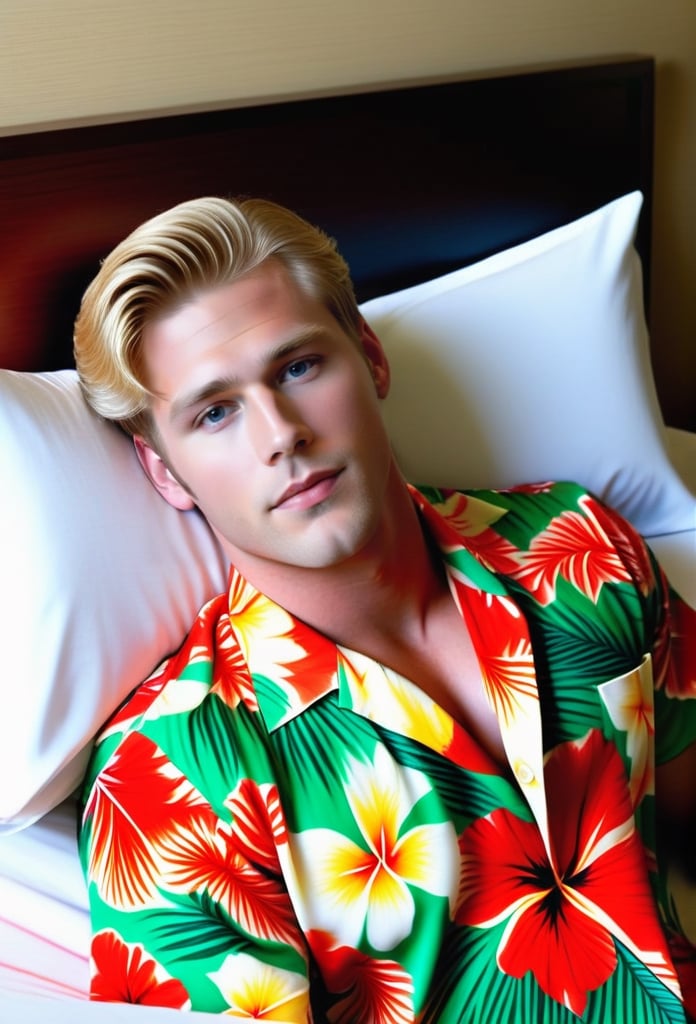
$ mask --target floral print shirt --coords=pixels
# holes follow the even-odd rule
[[[229,593],[206,604],[182,648],[155,672],[116,714],[99,738],[87,781],[80,843],[93,917],[91,998],[160,1005],[263,1020],[398,1024],[409,1022],[674,1022],[684,1020],[681,990],[690,984],[693,952],[681,933],[655,848],[654,769],[696,739],[696,615],[668,591],[648,551],[630,526],[574,484],[553,484],[502,492],[411,491],[425,527],[440,549],[453,598],[473,639],[487,697],[498,719],[510,772],[504,773],[458,724],[413,682],[365,656],[337,645],[281,609],[232,570]]]

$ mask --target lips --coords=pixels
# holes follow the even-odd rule
[[[297,508],[308,507],[324,499],[331,491],[335,482],[341,471],[329,470],[313,473],[299,481],[293,481],[282,494],[278,500],[272,507],[273,509],[286,508]]]

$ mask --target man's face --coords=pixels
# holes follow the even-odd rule
[[[320,303],[302,292],[279,265],[269,262],[236,282],[209,290],[146,329],[143,340],[147,386],[157,395],[151,410],[167,465],[138,438],[135,443],[144,466],[163,496],[179,509],[197,504],[219,537],[227,554],[245,575],[268,562],[307,567],[330,567],[358,555],[378,535],[393,460],[378,404],[388,390],[389,370],[381,346],[366,324],[358,345]]]

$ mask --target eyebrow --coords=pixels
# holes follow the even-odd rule
[[[235,375],[228,375],[215,378],[173,400],[169,414],[170,423],[178,420],[194,408],[209,401],[223,393],[239,386],[239,378]],[[263,361],[266,366],[282,360],[293,354],[305,344],[312,341],[324,333],[322,328],[310,327],[291,339],[280,344],[265,355]]]

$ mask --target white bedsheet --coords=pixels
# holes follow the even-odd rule
[[[44,998],[12,995],[6,997],[0,989],[0,1024],[210,1024],[211,1015],[198,1012],[189,1012],[182,1018],[181,1011],[154,1007],[86,1002],[77,1002],[73,999],[48,1001]],[[225,1014],[225,1022],[238,1022],[242,1024],[249,1024],[249,1019]]]
[[[66,801],[30,828],[0,837],[0,993],[58,995],[86,999],[88,980],[89,922],[85,887],[77,857],[76,840],[76,808],[73,801]]]
[[[164,1024],[181,1019],[179,1011],[87,1003],[89,924],[86,894],[77,855],[75,803],[68,800],[30,828],[10,835],[0,835],[0,1024],[92,1024]],[[678,591],[696,608],[696,530],[652,539],[650,544]],[[670,455],[696,495],[696,435],[670,430]],[[190,1013],[185,1020],[193,1022],[209,1020],[208,1014]],[[682,897],[693,907],[696,902],[689,888]],[[696,936],[696,911],[692,928]]]

